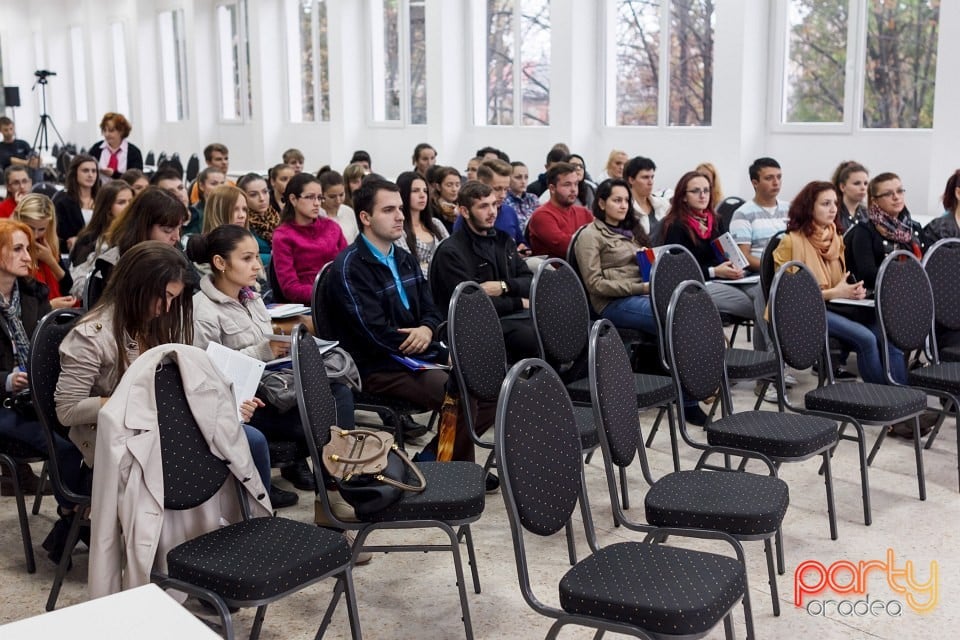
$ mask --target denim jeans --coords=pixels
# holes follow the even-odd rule
[[[887,384],[880,352],[881,339],[879,335],[879,325],[875,322],[869,326],[843,316],[831,311],[827,311],[827,330],[829,336],[838,340],[844,345],[850,347],[857,355],[857,365],[861,376],[866,383]],[[892,377],[897,383],[905,384],[907,379],[905,357],[901,350],[891,344],[889,350]]]
[[[645,295],[633,295],[619,298],[612,301],[606,305],[600,315],[611,322],[617,327],[638,330],[651,335],[656,336],[658,332],[652,307],[650,297]]]

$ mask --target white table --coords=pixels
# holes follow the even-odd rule
[[[0,626],[0,637],[4,640],[37,640],[43,638],[70,638],[80,640],[168,640],[173,637],[182,640],[217,640],[219,636],[154,584],[151,584]]]

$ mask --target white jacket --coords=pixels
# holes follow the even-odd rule
[[[188,405],[214,455],[230,462],[229,469],[242,483],[249,495],[252,515],[256,517],[271,515],[269,498],[253,463],[245,433],[237,418],[237,407],[232,386],[210,361],[205,352],[193,346],[170,344],[153,348],[140,355],[128,369],[108,402],[99,413],[97,433],[97,458],[94,470],[88,583],[90,597],[95,598],[149,583],[152,568],[166,571],[166,553],[178,544],[224,525],[242,520],[234,483],[228,480],[220,491],[205,503],[189,510],[165,512],[163,479],[155,387],[155,372],[163,360],[168,357],[178,363]]]

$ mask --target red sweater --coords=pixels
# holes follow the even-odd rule
[[[551,200],[536,209],[529,220],[527,228],[533,253],[539,255],[545,254],[554,257],[566,259],[567,249],[573,235],[577,229],[584,225],[591,223],[595,218],[585,207],[574,205],[565,209],[556,206]]]

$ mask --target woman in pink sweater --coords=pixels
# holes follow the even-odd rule
[[[273,251],[271,264],[281,294],[274,299],[309,305],[315,276],[325,264],[333,260],[347,244],[340,227],[335,221],[322,215],[320,203],[322,188],[318,179],[309,174],[299,173],[288,182],[285,191],[285,202],[281,215],[281,223],[273,233]]]

